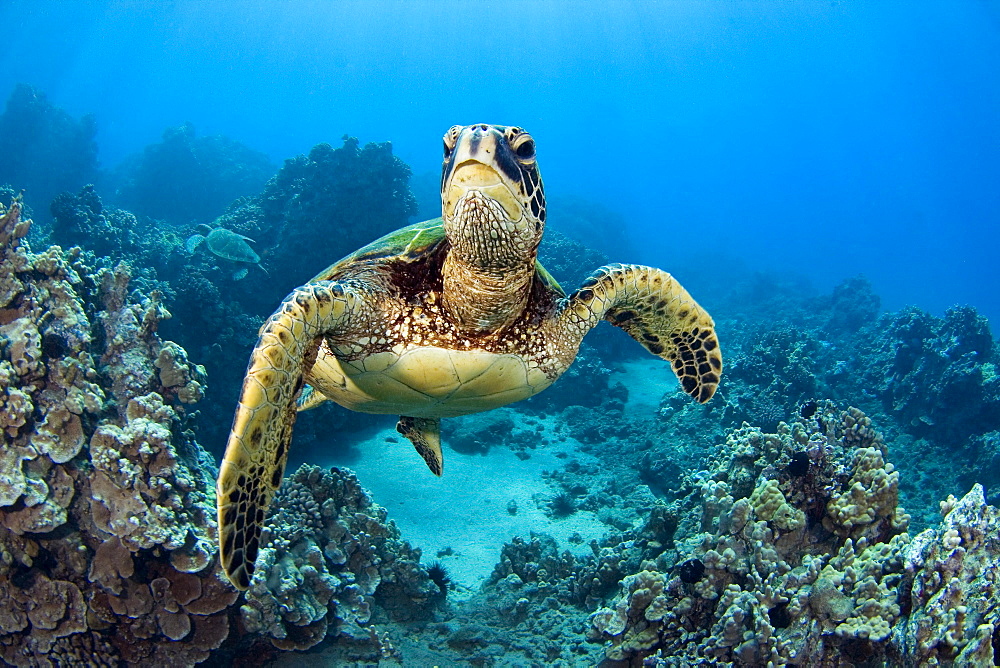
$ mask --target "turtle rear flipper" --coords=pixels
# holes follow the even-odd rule
[[[268,506],[282,479],[296,413],[296,400],[302,388],[304,372],[310,365],[322,336],[344,331],[356,303],[354,295],[337,283],[323,282],[302,286],[289,295],[261,329],[259,338],[250,360],[217,483],[217,503],[221,562],[226,575],[238,589],[247,590],[253,574],[261,530]]]
[[[432,473],[440,477],[443,472],[443,457],[440,439],[440,418],[417,418],[405,416],[401,416],[396,427],[397,431],[408,438],[414,446],[418,453],[425,461]]]
[[[652,353],[670,362],[685,392],[701,403],[707,402],[713,395],[719,383],[722,370],[722,357],[712,318],[671,275],[658,269],[637,265],[614,264],[599,268],[572,294],[564,301],[559,317],[559,323],[581,337],[603,319],[624,330]]]
[[[312,409],[329,400],[325,395],[318,391],[312,385],[305,383],[299,395],[296,400],[296,411],[301,412]]]

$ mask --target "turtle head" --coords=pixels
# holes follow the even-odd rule
[[[543,188],[536,161],[534,139],[521,128],[480,124],[466,126],[453,126],[444,136],[444,157],[441,192],[444,229],[452,248],[466,263],[486,268],[499,269],[528,264],[533,267],[535,255],[543,232],[545,217],[545,202]]]

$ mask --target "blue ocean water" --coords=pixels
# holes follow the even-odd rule
[[[0,94],[21,82],[33,85],[73,116],[95,115],[100,164],[108,169],[160,138],[164,129],[190,121],[201,135],[226,134],[266,153],[275,163],[346,134],[368,141],[392,141],[395,152],[419,175],[439,170],[441,133],[451,125],[481,122],[522,125],[535,135],[549,197],[580,194],[623,216],[635,255],[612,259],[650,263],[686,274],[695,289],[703,276],[733,266],[806,275],[822,291],[857,273],[868,276],[887,309],[912,303],[937,314],[953,304],[973,304],[996,324],[1000,318],[1000,271],[997,267],[1000,206],[1000,8],[993,2],[906,3],[900,2],[502,2],[150,2],[7,0],[0,7],[5,36],[0,45]]]

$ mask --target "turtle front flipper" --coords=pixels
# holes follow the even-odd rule
[[[652,353],[670,362],[685,392],[701,403],[707,402],[716,391],[722,373],[722,357],[712,318],[671,275],[658,269],[637,265],[614,264],[599,268],[572,294],[563,301],[559,322],[581,338],[602,318],[624,330]]]
[[[217,503],[221,562],[226,575],[238,589],[246,590],[253,575],[262,524],[272,498],[281,483],[296,413],[296,400],[303,386],[303,375],[317,349],[319,337],[344,331],[354,310],[355,296],[341,285],[330,282],[319,282],[301,287],[291,293],[261,328],[259,339],[251,356],[217,483]]]
[[[401,416],[396,427],[397,431],[408,438],[413,444],[419,455],[424,459],[432,473],[441,477],[443,470],[443,457],[440,439],[440,418],[418,418]]]

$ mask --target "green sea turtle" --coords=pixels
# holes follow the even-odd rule
[[[603,319],[626,331],[650,352],[670,362],[685,391],[701,403],[710,400],[720,380],[722,358],[712,319],[668,273],[646,266],[614,264],[599,268],[569,296],[535,259],[547,213],[532,137],[520,128],[479,124],[453,127],[445,134],[441,196],[443,217],[402,228],[345,257],[290,294],[262,327],[244,380],[217,486],[220,552],[223,569],[237,588],[247,589],[254,571],[261,528],[269,504],[281,481],[296,413],[328,399],[355,411],[401,415],[397,429],[409,439],[434,474],[441,475],[440,419],[490,410],[531,396],[550,386],[572,363],[584,335]]]
[[[267,274],[266,270],[259,264],[261,257],[249,246],[248,242],[255,243],[253,239],[237,233],[224,227],[211,228],[207,225],[200,225],[198,229],[200,233],[194,234],[185,241],[185,249],[189,254],[193,254],[203,242],[210,252],[217,257],[238,264],[242,263],[255,265]],[[242,266],[234,270],[232,276],[233,280],[240,280],[248,274],[248,267]]]

